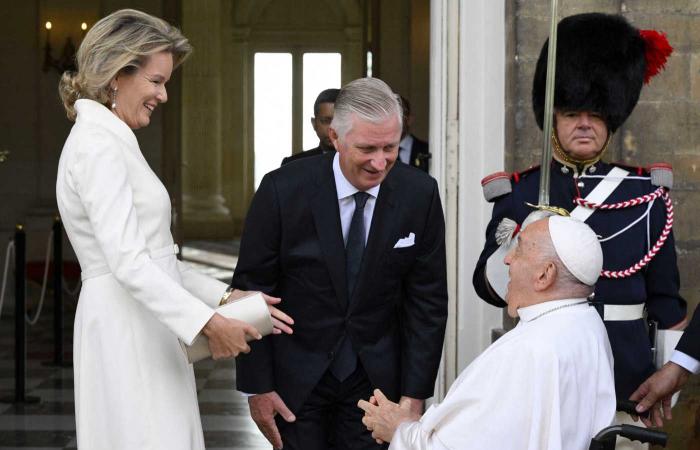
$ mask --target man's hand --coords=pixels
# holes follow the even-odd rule
[[[689,376],[689,372],[682,367],[672,362],[668,362],[659,370],[650,377],[630,396],[630,400],[640,402],[636,408],[637,412],[641,413],[646,411],[653,407],[649,419],[641,419],[647,427],[655,426],[659,427],[663,426],[663,419],[672,420],[671,405],[671,399],[673,394],[679,390],[686,382]]]
[[[293,422],[296,418],[283,401],[275,391],[262,394],[254,395],[248,398],[251,417],[265,437],[275,449],[282,449],[282,439],[274,419],[276,414],[280,414],[288,422]]]
[[[390,442],[397,428],[401,423],[420,419],[421,413],[415,411],[422,411],[422,400],[412,399],[408,397],[402,397],[400,403],[396,403],[389,401],[379,389],[375,389],[374,394],[368,401],[360,400],[357,405],[365,412],[362,421],[378,444],[386,442]]]
[[[249,324],[235,319],[226,318],[216,312],[203,328],[202,332],[208,339],[208,345],[214,360],[225,359],[235,357],[242,353],[247,353],[251,351],[246,341],[246,334],[254,339],[261,339],[262,337],[256,328]]]

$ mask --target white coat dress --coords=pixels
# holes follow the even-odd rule
[[[225,284],[190,270],[176,259],[177,250],[170,231],[171,209],[169,195],[142,155],[133,131],[104,106],[91,100],[81,99],[76,102],[77,118],[61,154],[56,189],[58,206],[65,229],[81,266],[83,283],[74,324],[74,370],[75,402],[78,448],[88,450],[205,449],[193,372],[177,340],[190,344],[213,314],[213,309],[226,288]]]

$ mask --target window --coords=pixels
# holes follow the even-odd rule
[[[256,53],[254,61],[254,151],[255,155],[254,170],[255,190],[259,185],[263,176],[270,171],[278,168],[283,157],[291,155],[292,145],[292,53]]]
[[[338,53],[304,53],[303,58],[303,147],[306,150],[318,146],[318,138],[313,129],[310,123],[310,118],[314,116],[313,105],[319,93],[325,89],[334,88],[340,88],[341,80],[341,55]]]
[[[256,190],[264,175],[270,171],[278,168],[283,158],[292,154],[294,150],[309,149],[318,146],[318,140],[309,119],[314,116],[313,106],[316,98],[321,91],[330,88],[341,88],[341,53],[278,53],[256,52],[254,58],[254,186]],[[294,92],[294,77],[303,82],[295,84],[302,89],[301,93]],[[293,116],[300,113],[303,117]]]

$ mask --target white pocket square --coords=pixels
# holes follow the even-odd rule
[[[415,243],[415,235],[412,231],[407,237],[399,239],[394,246],[394,248],[404,248],[413,246]]]

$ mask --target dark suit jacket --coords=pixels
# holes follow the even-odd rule
[[[444,221],[437,185],[431,177],[404,164],[396,164],[383,182],[377,199],[361,269],[352,299],[347,298],[345,252],[332,167],[333,153],[287,165],[267,174],[263,179],[250,207],[243,232],[239,258],[232,282],[235,288],[260,291],[283,298],[280,308],[295,319],[294,334],[269,336],[251,345],[252,352],[237,359],[237,388],[243,392],[262,393],[276,390],[293,411],[297,411],[329,366],[342,337],[347,334],[373,386],[381,389],[395,401],[401,394],[421,399],[432,396],[442,348],[447,312]],[[394,249],[397,240],[415,234],[415,246]]]
[[[332,153],[332,151],[326,151],[325,153],[319,145],[318,147],[298,153],[292,155],[287,157],[283,158],[281,165],[285,165],[291,162],[296,161],[301,159],[320,155],[326,153]]]
[[[413,141],[409,163],[410,166],[416,167],[426,172],[430,171],[429,170],[429,161],[431,157],[429,150],[429,146],[427,142],[419,139],[415,136],[413,136]]]
[[[700,361],[700,307],[696,307],[695,311],[692,318],[676,348],[678,350]]]

